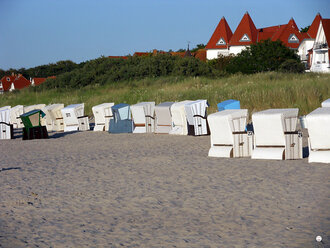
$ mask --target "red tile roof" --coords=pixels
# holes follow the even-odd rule
[[[257,42],[258,31],[255,26],[248,12],[246,12],[237,28],[229,42],[230,47],[231,46],[242,46],[254,44]],[[248,40],[244,41],[244,39],[245,38]]]
[[[108,58],[115,58],[113,59],[119,58],[126,59],[129,57],[125,56],[108,56]]]
[[[330,19],[323,19],[321,20],[325,35],[327,43],[328,43],[328,47],[329,46],[330,40]]]
[[[15,80],[16,76],[10,75],[12,76],[4,76],[1,80],[2,85],[3,87],[3,91],[8,91],[10,89],[11,85]]]
[[[31,82],[21,75],[18,75],[18,78],[17,76],[14,82],[14,85],[15,89],[22,89],[26,87],[30,86]]]
[[[314,19],[310,27],[309,28],[307,34],[311,37],[309,38],[315,39],[316,37],[320,22],[322,19],[321,15],[318,13]]]
[[[148,56],[152,55],[152,53],[146,52],[136,52],[132,55],[135,56],[139,56],[137,57],[144,56]]]
[[[196,51],[193,55],[194,57],[200,59],[200,60],[205,62],[207,60],[206,57],[206,49],[200,49]]]
[[[43,83],[44,81],[45,83],[46,78],[33,78],[34,86],[37,86]]]
[[[225,18],[223,17],[222,17],[209,41],[206,46],[207,49],[223,49],[228,47],[228,44],[233,34]],[[222,38],[223,44],[219,44],[219,42]]]
[[[276,32],[272,38],[272,42],[273,41],[279,40],[282,41],[284,45],[290,48],[298,48],[300,43],[303,39],[304,37],[300,32],[293,18],[291,18],[287,25],[285,25],[281,26],[279,30]],[[296,41],[293,39],[297,39]],[[290,38],[290,42],[289,40]]]

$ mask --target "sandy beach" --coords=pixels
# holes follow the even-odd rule
[[[0,141],[1,160],[0,165],[0,247],[315,247],[315,236],[322,235],[325,248],[330,246],[330,164],[309,164],[308,159],[288,161],[254,160],[247,158],[211,158],[207,156],[210,145],[210,136],[199,137],[145,134],[112,134],[91,131],[71,133],[52,133],[49,140],[23,141],[19,138]]]

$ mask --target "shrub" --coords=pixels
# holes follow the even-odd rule
[[[305,66],[300,62],[296,62],[298,61],[291,59],[289,59],[285,61],[280,65],[279,70],[282,72],[296,73],[300,73],[304,72],[305,68]]]

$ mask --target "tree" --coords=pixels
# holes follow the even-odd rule
[[[300,29],[300,32],[303,33],[307,33],[309,29],[310,25],[308,26],[307,26],[303,28]]]
[[[275,71],[279,70],[281,64],[286,61],[290,59],[300,64],[300,60],[297,54],[291,49],[287,47],[280,41],[274,41],[266,40],[255,44],[254,44],[249,47],[236,56],[231,60],[226,68],[227,71],[232,73],[239,72],[245,73],[247,74],[260,72],[271,71]]]

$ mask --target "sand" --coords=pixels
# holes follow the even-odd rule
[[[210,145],[210,136],[198,137],[148,134],[112,134],[88,131],[84,132],[51,134],[48,140],[23,141],[19,139],[0,141],[1,160],[0,165],[0,247],[315,247],[315,236],[322,235],[325,248],[330,246],[330,184],[329,180],[330,164],[308,164],[308,159],[287,161],[253,160],[246,158],[211,158],[207,156]]]

